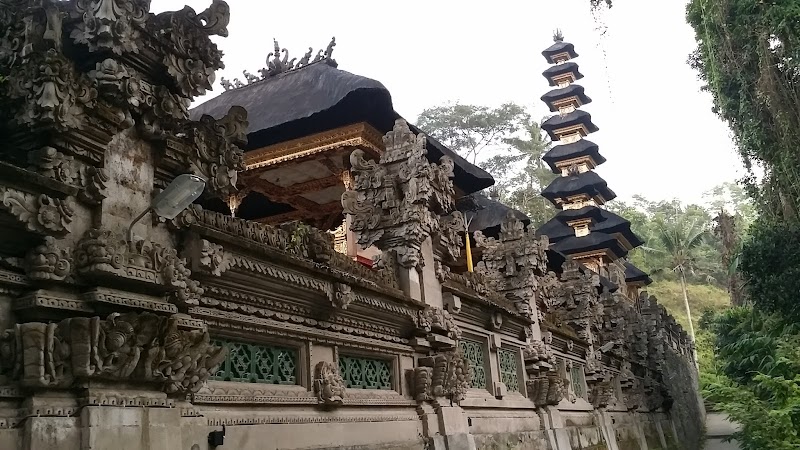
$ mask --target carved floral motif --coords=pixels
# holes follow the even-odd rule
[[[55,199],[43,194],[35,194],[24,192],[5,186],[0,185],[0,210],[5,210],[10,213],[30,231],[45,234],[63,234],[69,232],[74,213],[74,202],[71,196],[64,199]]]
[[[342,309],[347,309],[348,305],[355,301],[355,294],[353,291],[351,286],[343,283],[332,283],[332,290],[329,294],[329,298],[334,307]]]

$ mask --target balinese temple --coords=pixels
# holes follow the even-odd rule
[[[610,281],[635,301],[638,296],[639,288],[650,283],[650,277],[625,259],[629,252],[644,242],[631,231],[629,221],[603,208],[603,204],[617,197],[605,180],[593,170],[607,160],[599,152],[598,146],[586,137],[599,130],[589,113],[579,108],[592,102],[583,87],[575,83],[583,77],[574,59],[578,57],[573,44],[565,42],[559,30],[554,37],[555,43],[541,53],[551,65],[543,74],[552,89],[540,98],[554,115],[540,125],[557,144],[543,156],[543,160],[558,177],[542,191],[542,195],[561,211],[536,231],[549,237],[552,249],[571,257]]]
[[[223,0],[210,0],[208,8],[150,13],[150,2],[12,0],[0,8],[0,89],[0,443],[0,449],[35,450],[111,449],[118,450],[354,450],[488,450],[507,447],[519,450],[691,450],[699,448],[704,424],[690,339],[663,306],[644,293],[628,302],[650,278],[624,259],[640,243],[626,221],[601,207],[615,195],[593,169],[604,161],[595,145],[584,138],[598,129],[579,107],[591,101],[579,86],[574,47],[560,39],[544,54],[554,66],[544,73],[555,89],[543,98],[556,115],[542,126],[558,144],[545,158],[559,178],[543,193],[561,211],[536,234],[525,215],[480,192],[493,185],[493,178],[396,114],[389,91],[380,82],[339,69],[332,55],[334,45],[294,56],[274,42],[264,44],[265,68],[222,83],[225,91],[190,110],[191,105],[215,85],[215,72],[224,67],[215,36],[228,36],[231,7]],[[376,58],[397,59],[391,51]]]

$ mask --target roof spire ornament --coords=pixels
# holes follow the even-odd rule
[[[553,37],[554,42],[561,42],[565,39],[564,38],[562,31],[560,29],[556,29],[554,32]]]

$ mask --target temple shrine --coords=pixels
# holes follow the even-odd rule
[[[542,73],[553,89],[542,96],[542,100],[554,115],[540,125],[557,144],[544,155],[543,159],[558,177],[542,191],[542,195],[560,210],[556,216],[538,229],[538,233],[548,237],[553,249],[572,258],[612,282],[635,302],[640,288],[651,282],[648,276],[625,259],[629,251],[643,244],[642,240],[631,231],[629,221],[603,208],[605,203],[614,199],[616,195],[593,169],[607,161],[599,152],[598,145],[585,138],[599,130],[588,113],[579,108],[592,102],[581,86],[575,83],[584,76],[579,72],[579,66],[572,60],[578,57],[573,45],[564,41],[558,30],[554,37],[555,43],[541,53],[551,66]]]
[[[0,0],[0,413],[0,450],[208,450],[212,449],[557,450],[694,450],[701,438],[703,407],[697,392],[697,373],[688,336],[655,298],[640,290],[650,278],[624,259],[640,242],[626,221],[601,207],[615,195],[592,169],[605,161],[585,137],[598,129],[579,107],[590,101],[579,86],[574,47],[559,37],[543,54],[552,65],[544,74],[554,90],[542,97],[555,114],[542,125],[557,144],[544,159],[559,176],[542,194],[561,210],[555,218],[535,231],[525,216],[485,193],[495,179],[395,113],[390,93],[380,82],[341,70],[333,55],[335,39],[323,49],[293,56],[276,42],[264,49],[265,66],[236,80],[222,80],[223,93],[192,108],[192,102],[213,88],[223,55],[210,38],[229,35],[230,5],[216,0],[200,12],[189,7],[154,15],[144,0]]]

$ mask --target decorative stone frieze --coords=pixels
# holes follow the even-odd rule
[[[211,345],[208,333],[199,331],[182,331],[177,328],[177,320],[148,313],[113,313],[105,319],[80,317],[66,319],[58,323],[23,323],[3,334],[0,348],[4,353],[0,365],[11,370],[25,387],[67,388],[76,383],[93,379],[122,381],[160,385],[163,391],[169,393],[194,392],[202,385],[225,357],[224,349]]]
[[[355,150],[350,157],[354,179],[354,190],[346,191],[342,196],[342,204],[345,212],[352,215],[351,229],[362,247],[376,246],[382,250],[393,252],[402,268],[413,268],[423,264],[421,253],[422,243],[429,237],[436,237],[438,252],[449,261],[459,256],[461,241],[457,234],[459,229],[463,229],[463,216],[455,210],[454,189],[452,182],[454,163],[449,157],[442,157],[439,163],[430,163],[426,157],[426,138],[423,134],[415,135],[404,120],[398,118],[393,129],[384,136],[385,151],[378,162],[365,160],[364,151]]]
[[[198,304],[198,297],[204,293],[198,282],[190,278],[191,272],[186,266],[186,260],[178,258],[176,250],[145,240],[128,243],[108,230],[90,229],[78,243],[75,253],[75,261],[77,272],[85,279],[123,279],[151,285],[159,285],[172,293],[172,299],[175,303],[189,305]]]

